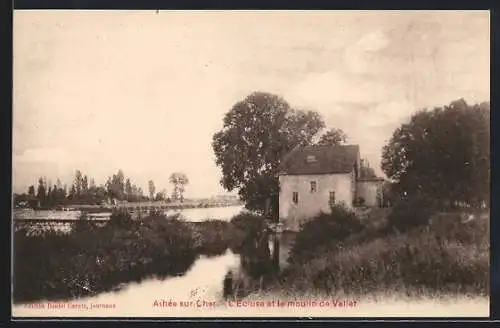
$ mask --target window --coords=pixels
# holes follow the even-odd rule
[[[298,192],[293,192],[292,196],[292,200],[294,204],[298,204]]]
[[[316,162],[316,157],[314,155],[310,155],[306,157],[306,162],[308,163],[312,163]]]
[[[336,204],[335,203],[335,192],[331,191],[330,190],[329,197],[329,201],[330,205]]]
[[[317,185],[316,181],[311,181],[310,184],[310,189],[311,193],[313,193],[317,192]]]

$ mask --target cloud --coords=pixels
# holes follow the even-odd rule
[[[354,73],[361,74],[369,71],[375,58],[377,52],[380,51],[389,45],[389,39],[382,31],[377,31],[365,35],[356,42],[345,49],[344,58],[348,68]]]
[[[67,162],[68,158],[66,154],[62,149],[56,148],[34,148],[25,150],[22,154],[14,156],[14,162],[25,163],[43,162],[62,163]]]
[[[389,40],[384,33],[380,31],[376,31],[363,36],[356,44],[357,48],[364,51],[369,52],[373,52],[378,51],[384,48],[389,44]]]

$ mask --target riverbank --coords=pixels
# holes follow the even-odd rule
[[[28,236],[24,230],[16,231],[14,237],[14,302],[28,302],[42,299],[57,300],[64,300],[86,296],[96,295],[102,292],[120,289],[123,284],[141,281],[150,277],[162,277],[177,276],[185,273],[199,256],[205,255],[212,256],[223,253],[229,248],[237,249],[244,238],[245,232],[234,227],[230,222],[213,220],[201,222],[186,222],[173,217],[155,214],[134,221],[126,212],[114,214],[105,226],[100,227],[89,221],[82,220],[74,223],[71,234],[66,234],[56,231],[47,231],[38,235]]]
[[[355,296],[364,295],[403,295],[412,299],[424,298],[437,299],[441,297],[488,297],[490,280],[489,253],[490,246],[489,231],[489,215],[480,215],[464,220],[462,213],[434,213],[424,222],[408,227],[404,230],[394,229],[394,216],[401,213],[373,217],[368,220],[359,220],[353,215],[340,212],[332,216],[328,214],[318,218],[316,222],[308,223],[297,235],[289,260],[290,264],[267,289],[271,293],[281,293],[285,291],[293,291],[294,295],[318,294]],[[420,211],[413,209],[419,215],[423,215]]]

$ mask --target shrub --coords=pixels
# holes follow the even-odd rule
[[[337,243],[341,242],[353,234],[363,230],[363,226],[355,214],[344,206],[341,205],[331,206],[331,213],[321,213],[315,217],[303,224],[297,235],[293,246],[290,252],[290,261],[297,261],[301,258],[311,256],[314,251],[321,247],[326,247],[333,246]]]
[[[78,220],[72,224],[71,228],[71,232],[76,233],[92,232],[93,231],[97,229],[97,227],[96,223],[90,220],[89,219],[87,214],[82,214]]]
[[[388,221],[390,226],[400,231],[406,231],[415,227],[425,225],[429,223],[429,220],[434,210],[431,201],[423,197],[415,197],[408,200],[403,198],[394,204],[388,217]]]
[[[230,222],[236,228],[244,232],[248,235],[253,236],[257,235],[264,231],[266,227],[266,222],[263,216],[253,214],[244,212],[237,215],[232,218]]]
[[[235,241],[236,235],[233,227],[228,221],[214,220],[208,220],[201,222],[191,223],[193,228],[196,248],[199,254],[208,256],[221,255],[237,241]]]
[[[115,209],[112,213],[108,222],[107,226],[119,227],[124,228],[129,227],[133,224],[134,220],[132,218],[131,214],[125,209]]]

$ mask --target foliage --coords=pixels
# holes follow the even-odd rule
[[[389,178],[397,182],[398,194],[412,195],[418,192],[433,198],[443,205],[454,205],[459,202],[463,202],[473,205],[478,205],[484,202],[489,203],[490,159],[490,143],[489,139],[490,129],[490,115],[489,102],[470,106],[463,100],[459,100],[441,108],[436,108],[432,110],[422,110],[413,115],[408,123],[402,124],[394,133],[388,144],[383,148],[382,161],[382,169]]]
[[[154,200],[155,191],[156,189],[155,190],[155,185],[153,181],[151,180],[149,180],[148,183],[149,198],[150,200]]]
[[[128,221],[128,217],[119,217],[125,213],[116,213],[113,221],[102,227],[89,226],[91,222],[83,220],[76,223],[71,234],[63,234],[56,231],[48,231],[40,235],[28,236],[24,230],[16,231],[14,238],[14,300],[25,301],[40,299],[66,299],[96,293],[114,288],[122,283],[153,275],[175,275],[188,269],[197,256],[192,231],[186,223],[161,216],[150,216],[138,221]]]
[[[74,180],[68,191],[66,186],[61,185],[61,180],[57,179],[57,183],[53,185],[44,178],[40,177],[38,183],[36,195],[34,185],[29,186],[28,193],[18,194],[14,194],[14,199],[17,204],[22,201],[28,202],[32,208],[38,207],[38,203],[41,208],[51,208],[75,204],[101,205],[109,200],[114,200],[134,202],[149,200],[143,193],[142,189],[132,182],[130,178],[126,178],[122,170],[118,170],[118,172],[111,177],[109,177],[104,185],[96,185],[95,180],[87,175],[84,175],[80,170],[76,170]],[[156,200],[166,200],[166,193],[163,191],[150,198]],[[152,181],[149,181],[148,185],[150,193],[153,186],[153,196],[155,191],[154,184],[151,185]]]
[[[216,220],[209,220],[205,221],[199,222],[191,224],[194,232],[195,246],[198,253],[209,256],[221,255],[228,249],[236,249],[241,243],[241,241],[244,237],[242,231],[236,231],[233,225],[226,221]]]
[[[235,104],[223,119],[223,128],[213,136],[212,146],[216,157],[216,163],[222,170],[221,184],[229,191],[237,190],[241,200],[245,201],[247,209],[257,211],[263,214],[266,208],[266,201],[270,199],[270,211],[277,217],[279,188],[278,177],[280,160],[296,146],[311,144],[313,137],[324,127],[324,123],[318,112],[295,110],[281,97],[266,92],[254,92],[241,101]]]
[[[390,225],[400,231],[404,231],[420,225],[427,225],[433,212],[434,205],[431,200],[430,200],[424,196],[419,196],[415,195],[409,199],[401,199],[392,206],[388,219]]]
[[[290,253],[290,259],[293,261],[300,261],[300,259],[310,257],[319,247],[335,247],[340,243],[353,234],[361,231],[364,227],[354,213],[342,205],[332,205],[330,213],[321,213],[318,215],[302,224]]]
[[[148,217],[132,220],[127,211],[116,211],[109,222],[104,226],[98,226],[84,217],[74,223],[72,232],[68,234],[53,230],[45,231],[35,235],[29,235],[27,230],[16,230],[14,237],[14,300],[18,302],[44,299],[53,300],[64,300],[118,288],[120,284],[143,279],[152,276],[169,276],[182,274],[193,264],[198,255],[214,256],[222,254],[228,249],[240,250],[248,232],[241,228],[247,226],[218,220],[209,220],[201,222],[184,222],[174,216],[168,217],[160,213],[150,213]],[[240,222],[247,220],[241,216],[233,221]]]
[[[235,228],[240,230],[244,232],[244,234],[253,238],[258,235],[265,230],[267,226],[264,217],[260,215],[256,215],[251,213],[247,213],[243,212],[233,217],[230,222]]]
[[[175,200],[179,200],[183,203],[183,194],[185,190],[185,187],[189,182],[187,175],[181,172],[176,172],[171,174],[169,178],[170,183],[172,183],[174,187],[172,195],[172,199]]]
[[[317,144],[322,146],[333,145],[338,145],[345,144],[347,141],[347,136],[343,130],[336,128],[332,128],[323,134],[317,143]]]
[[[353,238],[339,247],[324,248],[313,253],[301,263],[292,263],[283,274],[281,285],[277,286],[280,290],[291,288],[297,292],[317,292],[335,295],[376,295],[405,294],[409,296],[417,296],[434,295],[438,296],[471,294],[480,295],[489,295],[489,219],[476,219],[466,223],[461,222],[459,213],[446,214],[446,218],[435,214],[428,225],[417,226],[402,233],[392,232],[382,228],[370,237]]]
[[[371,166],[370,168],[369,162],[365,159],[361,161],[360,170],[360,177],[363,178],[375,178],[376,176],[376,174],[373,168]]]
[[[118,209],[114,209],[110,217],[108,224],[109,226],[114,227],[130,228],[134,222],[133,221],[131,214],[125,209],[120,208]]]

